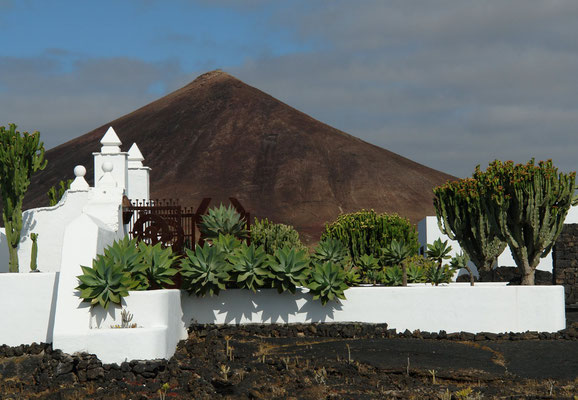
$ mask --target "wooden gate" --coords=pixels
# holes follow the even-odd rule
[[[203,245],[205,240],[200,233],[199,226],[203,216],[207,213],[212,198],[204,198],[195,211],[192,207],[183,208],[177,200],[169,199],[133,202],[123,207],[123,222],[128,225],[129,236],[153,245],[160,242],[165,246],[171,246],[174,252],[183,253],[185,248],[193,248],[196,243]],[[246,222],[246,229],[250,232],[250,215],[236,198],[229,198],[231,204]],[[250,243],[250,236],[248,242]]]

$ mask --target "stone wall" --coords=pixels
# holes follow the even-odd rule
[[[554,273],[554,283],[558,285],[563,285],[565,289],[565,301],[567,306],[572,305],[578,306],[578,224],[566,224],[556,243],[553,253],[554,263],[553,271]]]

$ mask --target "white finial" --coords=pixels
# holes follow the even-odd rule
[[[128,152],[128,159],[127,157],[129,167],[141,167],[143,166],[142,162],[144,158],[138,147],[136,143],[133,143]]]
[[[89,185],[86,181],[84,177],[86,173],[86,169],[85,167],[81,165],[77,165],[74,169],[75,179],[71,184],[70,186],[70,190],[77,191],[89,190]]]
[[[99,180],[97,184],[98,187],[117,187],[117,184],[118,185],[111,172],[112,171],[114,167],[112,163],[108,161],[106,161],[101,166],[102,170],[104,173],[100,179]]]
[[[122,143],[118,137],[118,136],[114,130],[111,125],[103,137],[100,142],[102,144],[101,153],[111,154],[112,153],[120,153],[120,146]]]

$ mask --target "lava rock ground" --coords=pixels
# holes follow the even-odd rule
[[[354,324],[269,325],[235,326],[196,325],[191,327],[188,340],[180,343],[174,356],[170,360],[125,362],[120,365],[103,365],[94,355],[84,354],[67,355],[46,344],[0,348],[0,391],[3,399],[76,399],[83,398],[106,399],[209,399],[225,398],[240,399],[290,399],[457,398],[572,398],[578,394],[578,326],[573,314],[568,317],[569,328],[554,334],[531,332],[517,334],[493,334],[405,332],[398,333],[384,325]]]

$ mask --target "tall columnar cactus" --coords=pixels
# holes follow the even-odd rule
[[[504,251],[506,244],[501,238],[499,229],[493,224],[486,205],[491,201],[492,191],[486,187],[484,181],[468,178],[447,183],[434,189],[434,202],[439,228],[444,233],[452,240],[456,240],[464,251],[474,263],[479,270],[490,270],[495,263],[499,255]]]
[[[46,162],[44,158],[44,147],[37,132],[31,134],[27,132],[21,133],[16,130],[16,125],[10,124],[8,128],[0,127],[0,188],[3,204],[3,217],[9,250],[9,272],[19,272],[17,251],[20,240],[20,235],[22,227],[22,202],[29,185],[31,176],[34,172],[44,169]]]
[[[32,242],[31,251],[30,267],[31,271],[36,272],[37,270],[37,262],[38,246],[37,244],[38,234],[34,233],[31,233],[30,236]]]
[[[488,209],[494,225],[498,228],[503,239],[508,243],[517,266],[522,274],[522,285],[534,285],[534,272],[541,258],[549,253],[561,231],[573,198],[575,183],[575,172],[567,174],[558,172],[551,160],[541,161],[536,166],[533,159],[526,164],[515,164],[510,161],[504,163],[497,160],[491,163],[485,172],[476,169],[474,177],[492,190],[492,201],[488,202]]]

